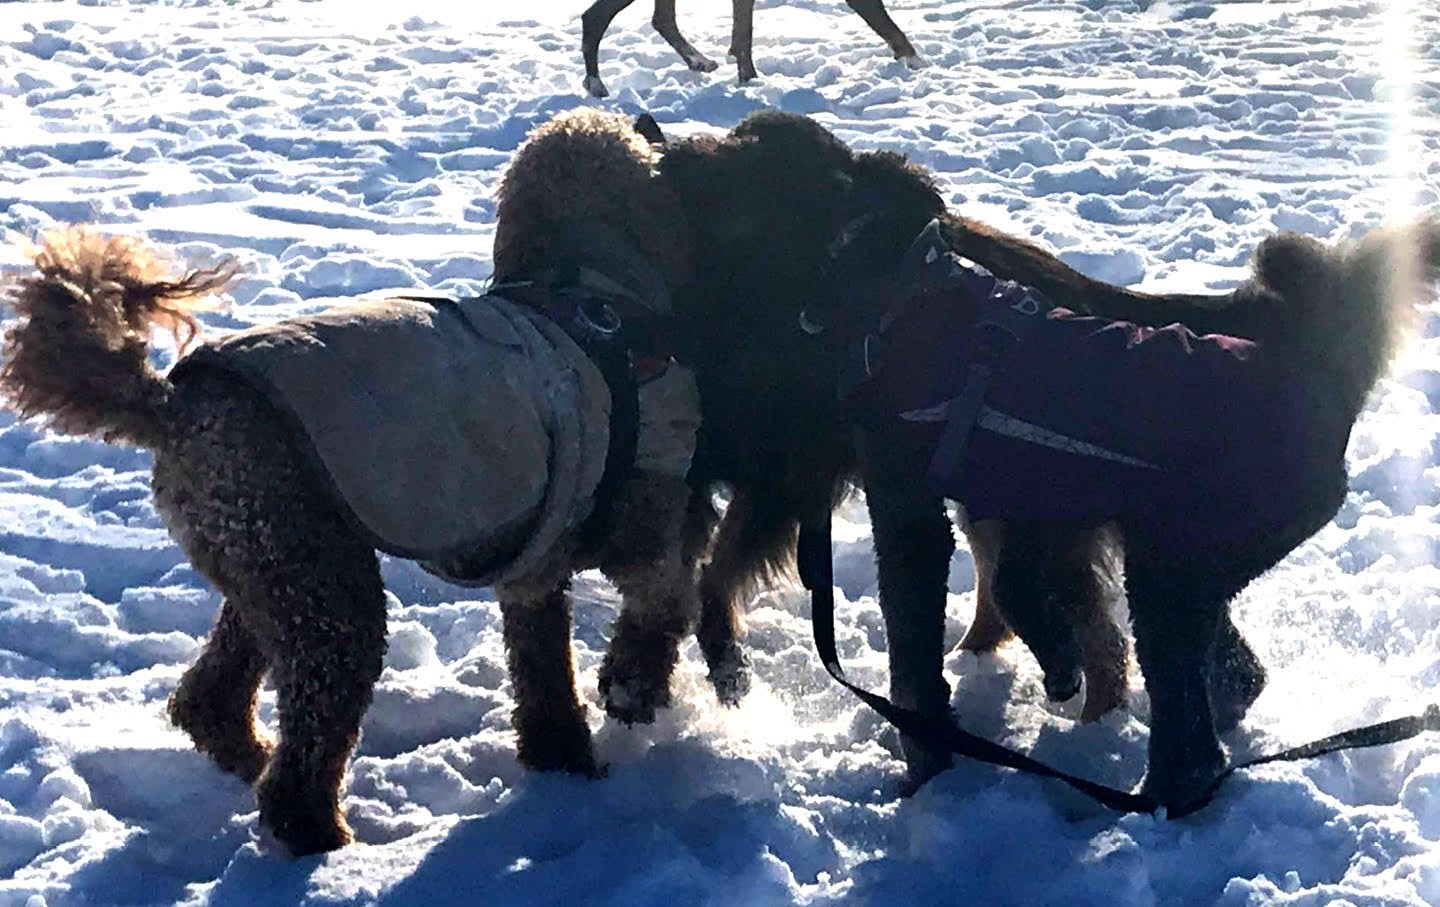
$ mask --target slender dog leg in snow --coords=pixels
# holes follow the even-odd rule
[[[743,85],[757,78],[758,73],[753,62],[752,46],[753,42],[753,16],[754,0],[733,0],[732,36],[728,56],[737,63],[738,82]]]
[[[652,25],[677,53],[691,70],[699,72],[712,72],[718,68],[718,64],[695,49],[690,43],[678,30],[675,8],[675,0],[656,0],[655,8],[652,20]]]
[[[887,43],[896,58],[902,61],[909,69],[920,69],[929,64],[920,57],[908,39],[885,10],[882,0],[845,0],[851,9],[858,13],[871,29]]]
[[[632,4],[635,0],[597,0],[582,15],[582,55],[585,67],[584,87],[593,97],[606,97],[609,93],[598,72],[598,49],[603,36],[616,15]],[[675,0],[656,0],[652,21],[652,25],[693,71],[710,72],[718,68],[718,64],[698,51],[679,31],[675,11]]]

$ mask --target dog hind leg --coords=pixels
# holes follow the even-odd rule
[[[703,72],[713,72],[718,68],[718,64],[698,51],[679,31],[675,9],[675,0],[656,0],[652,21],[652,26],[670,45],[692,71]]]
[[[1004,525],[1001,521],[989,520],[971,523],[961,518],[959,525],[969,544],[975,571],[975,617],[958,646],[963,650],[979,652],[991,652],[1013,637],[1014,633],[1004,619],[994,600],[994,583],[995,567],[1003,537]]]
[[[1064,567],[1055,588],[1069,590],[1073,598],[1070,609],[1080,650],[1085,684],[1085,699],[1081,714],[1081,721],[1093,721],[1126,703],[1128,697],[1130,646],[1125,630],[1115,618],[1111,609],[1111,592],[1115,588],[1110,533],[1104,529],[1083,529],[1075,532],[1062,545]]]
[[[885,10],[882,0],[846,0],[848,6],[862,17],[866,24],[887,43],[895,58],[902,61],[909,69],[920,69],[928,64],[920,57],[909,40]]]
[[[330,491],[318,477],[287,424],[263,394],[223,372],[196,367],[177,384],[171,402],[175,424],[188,427],[156,450],[152,485],[156,506],[189,559],[224,594],[226,602],[205,652],[182,684],[171,710],[188,729],[217,716],[233,735],[245,733],[263,658],[277,687],[280,740],[254,785],[261,821],[295,855],[339,848],[352,838],[339,809],[340,786],[384,657],[386,621],[384,593],[376,553],[337,510]],[[235,688],[223,693],[216,686],[226,677],[235,679]]]
[[[1228,608],[1221,615],[1212,657],[1210,680],[1210,691],[1217,732],[1223,733],[1236,727],[1263,690],[1267,681],[1267,674],[1257,655],[1231,620]]]
[[[759,78],[753,59],[753,22],[754,0],[733,0],[732,9],[732,34],[729,55],[737,64],[738,82],[742,85]]]
[[[240,609],[228,599],[223,602],[215,624],[197,660],[186,671],[168,701],[167,710],[171,722],[190,736],[197,750],[210,756],[223,769],[252,784],[257,780],[273,752],[274,742],[261,732],[256,716],[259,689],[268,666],[254,637],[242,626]]]
[[[304,565],[306,576],[293,578],[294,585],[272,600],[278,604],[269,614],[282,656],[275,660],[273,675],[276,687],[280,735],[274,754],[255,787],[261,820],[296,856],[335,849],[354,839],[340,809],[340,793],[348,761],[359,740],[361,720],[372,699],[374,685],[381,672],[386,630],[385,599],[375,552],[368,549],[333,554],[328,562]]]
[[[998,548],[993,583],[994,602],[1004,619],[1031,651],[1043,670],[1046,695],[1053,701],[1068,700],[1078,692],[1082,675],[1082,661],[1075,616],[1070,610],[1077,604],[1068,598],[1075,592],[1076,581],[1065,560],[1069,530],[1047,524],[1012,521],[1006,524],[1003,543]]]

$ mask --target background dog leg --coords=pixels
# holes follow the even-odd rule
[[[277,657],[273,666],[280,734],[274,754],[255,786],[261,821],[297,856],[331,850],[349,843],[353,837],[340,808],[340,793],[347,763],[359,739],[361,723],[382,668],[386,629],[385,599],[375,552],[355,539],[352,551],[344,544],[334,544],[327,559],[291,560],[273,576],[265,603],[266,636],[274,635]]]
[[[1182,555],[1133,544],[1127,539],[1126,585],[1136,640],[1136,652],[1150,698],[1151,725],[1148,770],[1141,790],[1171,808],[1185,807],[1201,796],[1223,769],[1226,757],[1215,732],[1208,688],[1211,649],[1224,600],[1202,570],[1187,563]]]
[[[718,68],[718,64],[698,51],[678,30],[675,8],[675,0],[656,0],[652,21],[652,25],[677,53],[691,70],[699,72],[712,72]]]
[[[601,39],[616,15],[635,1],[633,0],[596,0],[582,15],[582,54],[585,70],[584,86],[589,94],[595,97],[606,97],[609,93],[598,72],[598,50]]]
[[[901,431],[879,435],[863,429],[857,432],[857,445],[872,525],[878,571],[880,604],[886,628],[890,675],[890,698],[897,704],[948,721],[950,689],[943,676],[944,620],[949,562],[955,543],[942,498],[929,492],[923,473],[928,447],[923,442],[907,443]],[[950,766],[950,754],[930,750],[903,734],[900,741],[907,767],[907,787],[912,791]]]
[[[563,771],[590,776],[599,775],[583,707],[577,695],[571,636],[571,603],[568,578],[548,588],[506,584],[495,588],[501,607],[505,648],[516,703],[512,720],[516,731],[518,760],[528,768],[540,771]]]
[[[260,731],[256,715],[259,690],[268,665],[253,635],[241,625],[240,610],[228,597],[222,603],[217,620],[197,660],[186,671],[168,701],[167,712],[172,723],[189,735],[198,750],[210,756],[221,769],[235,774],[251,785],[257,780],[273,752],[274,742]]]
[[[882,0],[846,0],[848,6],[860,15],[871,29],[887,43],[896,58],[900,60],[910,69],[921,69],[929,64],[918,55],[911,43],[885,10]]]
[[[743,85],[759,77],[753,61],[753,18],[754,0],[733,0],[732,34],[729,55],[737,64],[738,82]]]

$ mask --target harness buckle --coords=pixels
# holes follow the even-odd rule
[[[577,332],[587,340],[598,341],[610,341],[621,331],[622,319],[609,302],[592,298],[580,298],[576,305],[572,323]]]

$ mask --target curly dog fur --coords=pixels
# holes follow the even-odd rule
[[[796,325],[803,309],[843,287],[890,273],[919,229],[936,217],[955,251],[1076,311],[1157,326],[1179,321],[1199,332],[1255,338],[1313,378],[1312,402],[1326,424],[1326,449],[1305,452],[1320,463],[1308,502],[1260,539],[1243,538],[1222,550],[1191,548],[1184,537],[1142,538],[1117,527],[995,523],[968,528],[979,580],[978,614],[963,645],[988,649],[1016,629],[1044,665],[1052,695],[1073,693],[1077,666],[1086,670],[1088,717],[1124,701],[1127,644],[1105,608],[1112,559],[1123,550],[1134,630],[1155,716],[1147,790],[1164,802],[1180,806],[1202,791],[1222,758],[1215,733],[1238,722],[1265,684],[1264,669],[1229,618],[1227,600],[1332,517],[1345,491],[1344,450],[1350,427],[1407,323],[1409,306],[1440,264],[1440,226],[1374,233],[1356,248],[1331,249],[1293,234],[1268,239],[1256,252],[1254,277],[1228,295],[1142,294],[1086,278],[1037,246],[946,210],[930,175],[890,153],[853,153],[819,125],[800,117],[765,112],[749,119],[724,138],[700,137],[671,146],[661,167],[697,223],[697,272],[709,278],[683,293],[682,320],[690,332],[706,416],[696,481],[730,485],[740,506],[722,522],[714,556],[702,579],[702,647],[708,654],[730,648],[740,590],[758,570],[785,563],[796,522],[858,479],[865,488],[873,522],[894,701],[943,717],[950,697],[941,672],[945,576],[954,539],[940,499],[926,488],[927,440],[861,430],[855,438],[835,398],[839,352],[806,336]],[[948,757],[904,739],[910,782],[920,784],[948,764]],[[830,247],[841,231],[867,213],[876,220],[843,254],[843,275],[834,275]],[[1390,257],[1398,250],[1413,250],[1413,278],[1401,292],[1390,292]]]
[[[352,839],[341,805],[342,781],[387,648],[385,603],[377,554],[343,514],[292,427],[264,394],[226,370],[192,367],[173,382],[155,373],[146,358],[151,329],[174,330],[183,346],[198,330],[194,312],[227,283],[234,269],[185,271],[142,240],[71,228],[49,233],[35,255],[36,273],[15,279],[8,292],[19,319],[6,336],[0,388],[21,416],[41,416],[62,431],[142,446],[154,451],[153,490],[156,505],[185,554],[224,596],[212,633],[169,700],[169,716],[217,765],[253,784],[261,821],[296,856],[338,848]],[[567,538],[535,574],[497,587],[514,694],[518,757],[528,767],[596,775],[597,768],[572,664],[568,583],[572,570],[597,564],[616,580],[626,605],[602,673],[607,710],[627,720],[645,720],[668,695],[665,685],[678,643],[696,618],[694,566],[708,525],[691,532],[690,548],[681,551],[690,494],[682,478],[637,471],[619,490],[612,532],[589,551]],[[656,152],[617,117],[576,111],[540,127],[520,150],[501,186],[495,258],[500,281],[523,277],[529,270],[584,264],[584,249],[557,242],[575,224],[621,233],[674,288],[686,278],[689,254],[685,224],[674,198],[653,177]],[[256,722],[257,691],[268,674],[277,692],[278,740]]]

